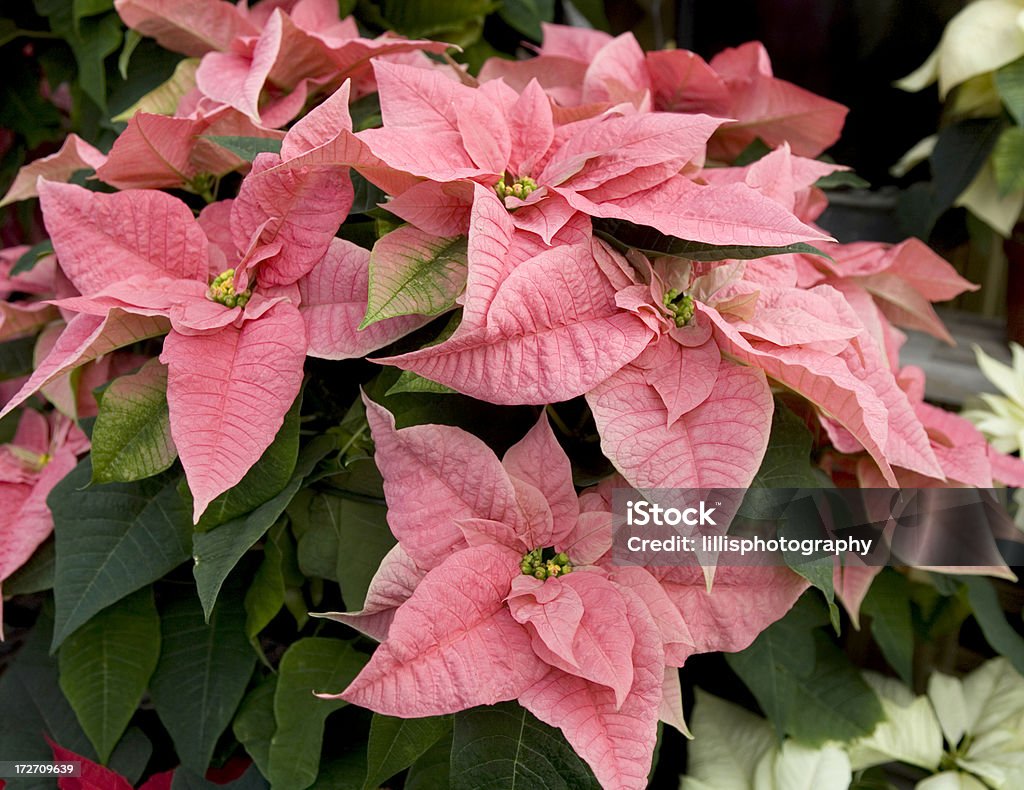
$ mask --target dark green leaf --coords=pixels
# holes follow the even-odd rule
[[[386,194],[380,188],[366,180],[362,175],[353,170],[350,175],[354,190],[354,201],[348,215],[362,214],[376,209],[380,203],[385,203]]]
[[[299,448],[300,411],[302,398],[300,394],[286,414],[281,427],[268,448],[237,485],[215,498],[209,505],[196,526],[197,532],[205,532],[254,511],[261,505],[271,500],[289,484],[295,469]]]
[[[605,31],[610,31],[610,25],[605,10],[605,5],[604,0],[571,0],[570,4],[582,14],[590,24],[594,28]],[[563,0],[563,2],[568,2],[568,0]]]
[[[1024,58],[1020,58],[997,70],[994,77],[996,88],[1005,106],[1018,125],[1024,126]]]
[[[935,209],[941,211],[951,206],[973,180],[989,156],[1001,133],[1002,122],[988,119],[969,119],[946,127],[940,133],[934,150],[930,157],[934,188]]]
[[[1017,126],[1011,126],[1006,128],[1000,136],[992,152],[992,162],[996,180],[1002,196],[1024,189],[1024,128]]]
[[[744,651],[726,656],[728,663],[750,690],[780,735],[789,735],[809,745],[819,745],[828,740],[844,741],[869,734],[883,715],[881,705],[856,668],[819,627],[825,622],[825,616],[817,603],[805,596],[783,619],[770,626]]]
[[[462,41],[444,38],[441,34],[459,30],[471,23],[482,21],[483,17],[499,4],[490,0],[450,0],[441,4],[427,0],[375,0],[372,4],[378,11],[381,21],[388,27],[413,38],[432,37],[462,45]]]
[[[386,391],[385,395],[391,395],[399,393],[416,393],[449,394],[457,392],[449,387],[419,375],[409,370],[403,370],[394,385]]]
[[[153,753],[153,744],[143,731],[139,727],[131,726],[127,731],[118,744],[107,765],[110,769],[123,776],[130,782],[134,784],[139,780],[146,768]]]
[[[6,71],[0,85],[0,126],[23,136],[28,149],[33,149],[45,142],[61,138],[64,134],[61,129],[62,117],[56,106],[41,96],[39,89],[40,76],[28,58],[19,58],[15,65]]]
[[[820,537],[820,512],[828,509],[831,503],[835,518],[832,524],[832,529],[840,529],[848,525],[849,519],[835,513],[842,502],[831,499],[826,491],[819,491],[813,496],[799,496],[790,501],[784,511],[779,531],[780,535],[795,541],[813,540]],[[831,624],[836,633],[840,633],[840,612],[835,602],[834,583],[834,554],[822,552],[806,555],[800,550],[782,552],[787,566],[822,592],[829,610]]]
[[[55,581],[56,622],[53,649],[58,648],[65,638],[99,611],[132,592],[158,579],[189,558],[191,551],[192,513],[177,493],[179,474],[169,473],[130,484],[113,484],[85,489],[92,476],[91,465],[87,457],[54,488],[47,500],[53,514],[57,557]]]
[[[451,716],[441,716],[416,719],[403,719],[375,714],[372,720],[367,748],[367,770],[363,790],[373,790],[383,784],[386,780],[407,768],[443,737],[453,729]]]
[[[20,256],[18,260],[10,271],[10,277],[31,271],[39,260],[49,254],[53,253],[53,248],[52,243],[49,238],[34,245],[28,250]]]
[[[773,150],[759,137],[757,137],[742,150],[733,164],[740,167],[750,165],[768,155]]]
[[[269,764],[270,744],[277,727],[274,712],[274,699],[278,677],[274,675],[261,683],[249,692],[243,701],[233,722],[233,733],[243,746],[263,775],[269,775]]]
[[[1008,622],[1001,606],[992,579],[976,576],[961,576],[960,581],[965,585],[969,604],[986,639],[992,648],[1011,662],[1018,673],[1024,675],[1024,639]]]
[[[282,141],[271,138],[234,136],[205,136],[211,141],[243,159],[250,162],[254,161],[257,155],[265,152],[280,153]]]
[[[99,400],[99,410],[92,434],[93,483],[131,482],[149,477],[164,471],[173,464],[177,454],[170,432],[170,420],[166,394],[167,368],[155,359],[147,363],[135,374],[119,377],[106,388]]]
[[[870,187],[870,182],[862,178],[851,171],[837,171],[820,178],[815,182],[814,186],[821,189],[851,188],[864,189]]]
[[[315,782],[309,790],[361,790],[363,778],[366,774],[366,758],[365,751],[360,744],[355,744],[356,748],[350,748],[339,756],[334,756],[335,749],[332,749],[332,757],[325,762],[321,762],[319,774]]]
[[[516,30],[536,42],[540,43],[542,38],[541,22],[552,22],[554,18],[554,0],[504,0],[499,12],[502,19]]]
[[[277,728],[271,742],[269,757],[269,778],[274,787],[307,787],[314,782],[318,774],[325,720],[329,714],[347,704],[341,699],[321,699],[314,696],[316,692],[337,693],[349,685],[366,663],[368,656],[353,649],[352,643],[337,639],[312,637],[301,640],[291,645],[281,661],[274,701],[274,709]]]
[[[239,560],[266,532],[275,523],[318,462],[333,449],[337,449],[335,441],[332,437],[318,437],[303,449],[295,466],[294,475],[286,487],[272,499],[261,505],[249,514],[239,517],[208,532],[195,534],[193,548],[195,563],[193,571],[204,610],[209,616],[222,584]]]
[[[873,580],[861,607],[861,613],[871,618],[870,626],[872,635],[889,664],[909,687],[913,685],[913,660],[914,638],[909,585],[905,576],[890,569],[885,569]]]
[[[452,734],[443,737],[418,759],[411,766],[405,780],[404,790],[450,790],[451,786],[450,776],[451,770]]]
[[[685,240],[669,236],[651,228],[616,219],[601,219],[594,222],[595,233],[621,249],[633,248],[650,255],[667,255],[700,262],[712,262],[724,260],[747,260],[768,257],[773,255],[798,253],[815,255],[831,259],[828,255],[812,245],[805,243],[798,243],[780,247],[729,245],[725,246]]]
[[[162,653],[151,683],[151,692],[158,715],[171,736],[183,765],[202,775],[207,769],[217,740],[233,718],[243,697],[256,659],[245,633],[245,614],[239,584],[230,584],[224,591],[206,624],[202,607],[192,594],[167,603],[161,614]]]
[[[157,664],[160,652],[160,622],[150,587],[122,599],[93,617],[65,640],[59,651],[60,685],[101,760],[105,764],[133,716]]]
[[[5,381],[29,375],[34,370],[33,359],[33,354],[36,341],[36,336],[29,336],[0,343],[0,381]]]
[[[143,40],[141,34],[134,30],[126,31],[123,47],[118,59],[118,69],[122,80],[128,80],[128,68],[132,55],[139,44]]]
[[[269,531],[264,546],[264,558],[245,595],[246,623],[246,633],[253,645],[258,646],[257,635],[273,620],[284,604],[288,590],[300,588],[304,580],[299,572],[296,560],[296,549],[291,537],[286,519],[282,519]]]
[[[519,786],[545,790],[573,790],[600,787],[589,768],[576,754],[559,731],[543,723],[514,701],[493,706],[477,708],[455,714],[451,758],[451,790],[496,790]]]
[[[34,553],[29,561],[3,582],[3,594],[8,595],[15,595],[39,592],[52,589],[54,580],[56,554],[54,540],[46,540]]]
[[[113,0],[72,0],[72,13],[76,26],[81,18],[97,15],[113,9],[114,5]]]
[[[269,786],[267,782],[261,775],[256,766],[250,766],[243,775],[233,781],[226,784],[214,783],[184,766],[182,766],[175,770],[169,790],[266,790]]]

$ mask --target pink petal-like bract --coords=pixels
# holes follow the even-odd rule
[[[47,180],[65,182],[79,170],[96,170],[102,166],[108,157],[76,134],[72,133],[65,140],[56,153],[35,160],[20,168],[14,181],[0,202],[0,207],[15,202],[28,199],[37,195],[37,182],[40,177]]]
[[[168,365],[168,398],[172,436],[194,498],[194,516],[197,521],[212,499],[237,484],[273,441],[300,389],[306,345],[303,320],[294,306],[280,302],[257,320],[245,322],[241,327],[227,326],[211,334],[189,336],[173,332],[165,339],[161,361]]]
[[[126,25],[144,35],[152,37],[165,48],[188,55],[198,56],[213,50],[227,50],[236,37],[255,35],[258,31],[233,4],[219,0],[115,0],[115,7]]]
[[[493,545],[467,548],[452,555],[427,574],[407,601],[396,612],[385,643],[378,647],[367,666],[340,696],[344,699],[388,716],[418,717],[445,714],[519,697],[549,671],[547,666],[531,651],[529,632],[512,618],[504,601],[513,578],[521,573],[519,566],[520,554],[514,550]]]
[[[96,193],[77,186],[41,181],[39,190],[45,223],[62,269],[74,285],[84,294],[88,295],[106,286],[135,275],[207,281],[209,268],[210,244],[188,207],[175,197],[155,190],[128,190],[112,194]]]
[[[301,298],[300,312],[306,325],[308,355],[328,359],[349,359],[361,357],[396,340],[428,322],[431,318],[417,315],[395,317],[376,322],[362,330],[358,328],[366,312],[369,275],[369,251],[345,240],[334,238],[322,260],[297,283]]]

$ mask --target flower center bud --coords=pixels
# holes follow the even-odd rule
[[[676,326],[681,327],[685,326],[693,319],[695,312],[695,304],[692,297],[675,289],[671,289],[666,291],[663,298],[664,304],[671,314],[673,315]]]
[[[219,303],[229,308],[245,306],[251,297],[251,289],[247,289],[239,293],[235,291],[234,282],[235,269],[231,268],[218,275],[209,286],[208,296],[211,300]]]
[[[521,572],[525,575],[532,576],[542,581],[570,573],[574,569],[567,554],[563,552],[556,553],[554,549],[550,548],[537,548],[525,554],[520,563]]]
[[[506,176],[503,176],[495,186],[495,191],[499,198],[503,200],[508,196],[512,196],[520,199],[524,199],[530,194],[538,188],[537,182],[527,176],[523,176],[516,178],[510,185],[506,181]]]

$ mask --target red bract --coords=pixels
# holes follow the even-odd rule
[[[639,567],[618,567],[610,564],[611,520],[608,483],[576,497],[568,461],[544,418],[500,460],[480,440],[458,429],[429,424],[396,430],[392,414],[366,398],[366,405],[389,506],[388,522],[399,541],[372,582],[363,612],[328,614],[383,640],[370,662],[340,697],[385,714],[414,717],[448,713],[514,698],[542,720],[560,729],[605,787],[645,788],[660,716],[681,725],[677,668],[695,651],[744,648],[760,630],[786,612],[807,584],[787,570],[736,574],[724,572],[709,593],[700,569],[671,569],[657,575]],[[755,584],[762,603],[754,612],[745,604]]]

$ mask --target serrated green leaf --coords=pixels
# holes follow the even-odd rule
[[[292,478],[280,493],[251,512],[219,526],[208,532],[195,534],[193,544],[195,563],[193,570],[199,596],[207,616],[212,609],[224,580],[242,557],[266,532],[275,523],[318,462],[333,449],[337,449],[334,437],[321,436],[312,441],[300,453]]]
[[[243,746],[263,775],[269,775],[269,762],[270,744],[277,727],[274,712],[274,699],[277,683],[277,675],[273,675],[251,690],[244,699],[233,722],[232,728],[235,736]]]
[[[53,246],[51,240],[47,239],[34,245],[19,257],[17,261],[10,271],[10,276],[13,276],[31,271],[35,266],[38,261],[47,255],[53,253]]]
[[[827,254],[810,244],[799,243],[783,246],[716,245],[686,240],[666,235],[655,229],[616,219],[602,219],[594,222],[595,233],[620,249],[633,248],[651,256],[666,255],[699,262],[712,262],[724,260],[752,260],[782,254],[809,254],[831,259]]]
[[[1024,188],[1024,128],[1017,126],[1011,126],[1006,128],[1000,136],[993,150],[991,159],[997,183],[1002,197]]]
[[[170,432],[170,420],[166,394],[167,380],[167,368],[155,359],[146,363],[137,373],[120,377],[112,382],[99,399],[99,409],[92,435],[92,449],[93,483],[131,482],[149,477],[168,469],[178,456]]]
[[[314,696],[315,692],[337,693],[349,685],[366,663],[368,656],[355,650],[350,642],[337,639],[312,637],[299,640],[290,646],[280,663],[278,681],[274,699],[274,710],[277,728],[271,742],[269,756],[269,778],[273,787],[304,788],[315,782],[318,772],[325,721],[328,714],[348,704],[341,699],[321,699]]]
[[[456,299],[464,288],[467,269],[467,241],[465,237],[445,238],[430,235],[412,226],[407,225],[398,228],[379,239],[371,252],[369,292],[366,315],[359,327],[361,329],[386,318],[412,314],[437,315],[453,307]]]
[[[966,587],[968,603],[988,643],[995,651],[1009,660],[1017,672],[1024,676],[1024,638],[1007,621],[992,581],[984,577],[965,575],[959,577],[960,582]]]
[[[252,162],[258,154],[266,152],[280,153],[282,141],[272,138],[237,136],[221,136],[209,135],[204,137],[247,161]]]
[[[1018,125],[1024,125],[1024,58],[1020,58],[996,70],[994,77],[996,88],[1006,108]]]
[[[205,774],[218,739],[234,717],[244,695],[256,658],[245,634],[245,615],[240,584],[227,585],[206,623],[203,609],[191,592],[180,599],[169,601],[161,612],[162,649],[159,663],[151,681],[151,691],[157,714],[171,736],[182,764],[201,775]]]
[[[101,762],[105,764],[134,714],[156,666],[160,653],[160,623],[151,588],[146,588],[120,600],[94,616],[64,641],[59,652],[60,686],[75,711],[80,723],[96,750]]]
[[[448,715],[414,719],[404,719],[374,714],[371,724],[367,749],[367,771],[362,790],[374,790],[391,777],[408,768],[442,738],[452,730],[452,718]]]
[[[520,786],[540,790],[578,790],[600,787],[588,766],[578,757],[559,731],[543,723],[514,701],[493,706],[476,708],[455,714],[451,758],[451,790],[494,790]]]
[[[814,600],[804,596],[785,617],[762,632],[746,650],[726,656],[728,663],[754,695],[762,709],[774,725],[780,737],[785,733],[810,746],[820,745],[829,740],[844,741],[869,734],[883,715],[879,700],[850,661],[819,627],[826,622],[824,614]]]
[[[871,618],[870,628],[872,635],[889,664],[909,687],[913,685],[913,663],[914,637],[909,586],[906,577],[890,569],[885,569],[874,579],[861,607],[861,612]]]
[[[90,460],[86,458],[55,487],[48,498],[48,504],[53,515],[57,556],[54,591],[56,615],[53,649],[59,647],[66,637],[98,612],[132,592],[158,579],[190,557],[192,526],[190,509],[177,493],[180,474],[170,472],[130,484],[110,484],[86,489],[92,476]]]
[[[541,22],[552,22],[554,18],[554,0],[504,0],[499,12],[502,19],[514,29],[538,43],[542,41],[542,33]]]

